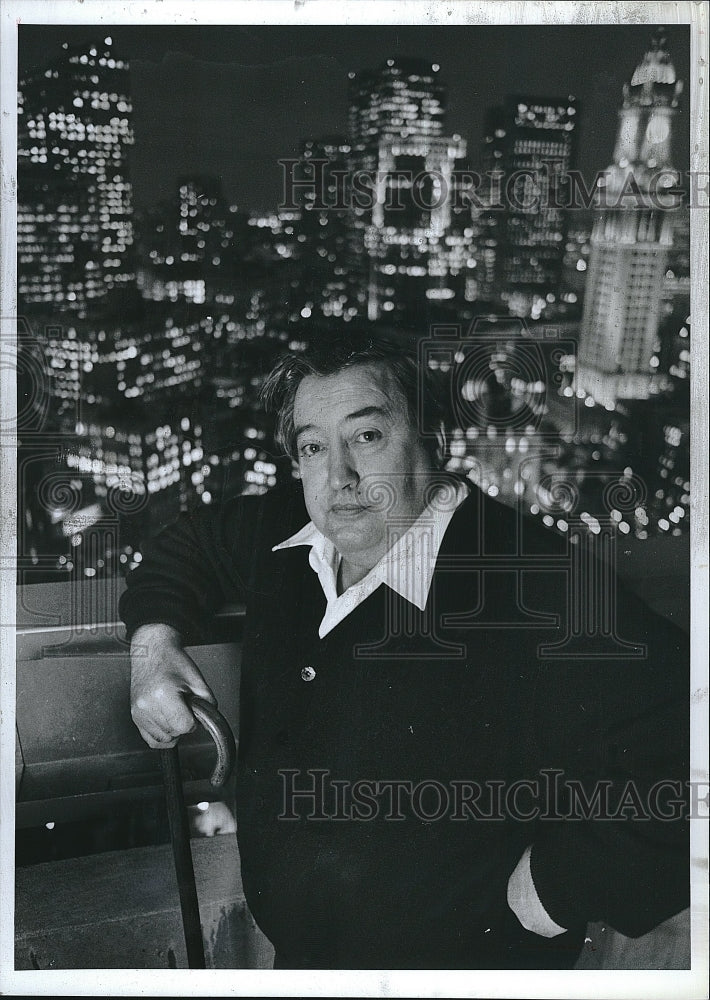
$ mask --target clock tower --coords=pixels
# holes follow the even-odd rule
[[[663,281],[672,242],[675,210],[678,206],[678,174],[671,162],[672,129],[682,88],[668,51],[663,30],[659,28],[629,82],[625,84],[613,161],[598,181],[595,202],[597,213],[591,237],[592,247],[585,295],[576,378],[576,385],[611,410],[619,398],[644,399],[663,388],[655,354]]]

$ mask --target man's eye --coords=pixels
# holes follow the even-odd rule
[[[359,443],[372,443],[381,440],[383,434],[378,430],[373,429],[359,432],[356,437],[356,441]]]
[[[316,454],[320,451],[320,445],[314,442],[310,442],[300,446],[299,450],[299,454],[303,457],[310,457]]]

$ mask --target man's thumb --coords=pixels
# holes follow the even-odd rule
[[[192,694],[207,701],[213,706],[217,706],[217,700],[212,691],[205,681],[199,669],[190,656],[183,651],[181,657],[173,664],[180,679],[179,688],[184,695]]]
[[[188,682],[189,693],[190,693],[209,702],[213,706],[217,707],[217,700],[214,694],[201,675],[196,669],[195,673]]]

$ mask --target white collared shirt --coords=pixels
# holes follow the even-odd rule
[[[310,546],[309,563],[318,576],[327,604],[326,610],[319,627],[319,637],[323,638],[381,585],[385,584],[420,610],[425,609],[441,543],[453,515],[468,494],[468,487],[462,482],[453,490],[443,488],[436,492],[417,520],[403,531],[379,561],[364,578],[338,595],[336,581],[341,558],[334,545],[310,522],[289,538],[272,548],[272,552],[305,544]]]

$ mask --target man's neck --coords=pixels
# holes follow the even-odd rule
[[[373,567],[363,566],[348,562],[345,558],[341,558],[337,574],[336,582],[336,586],[338,597],[350,587],[362,580],[370,571]]]

